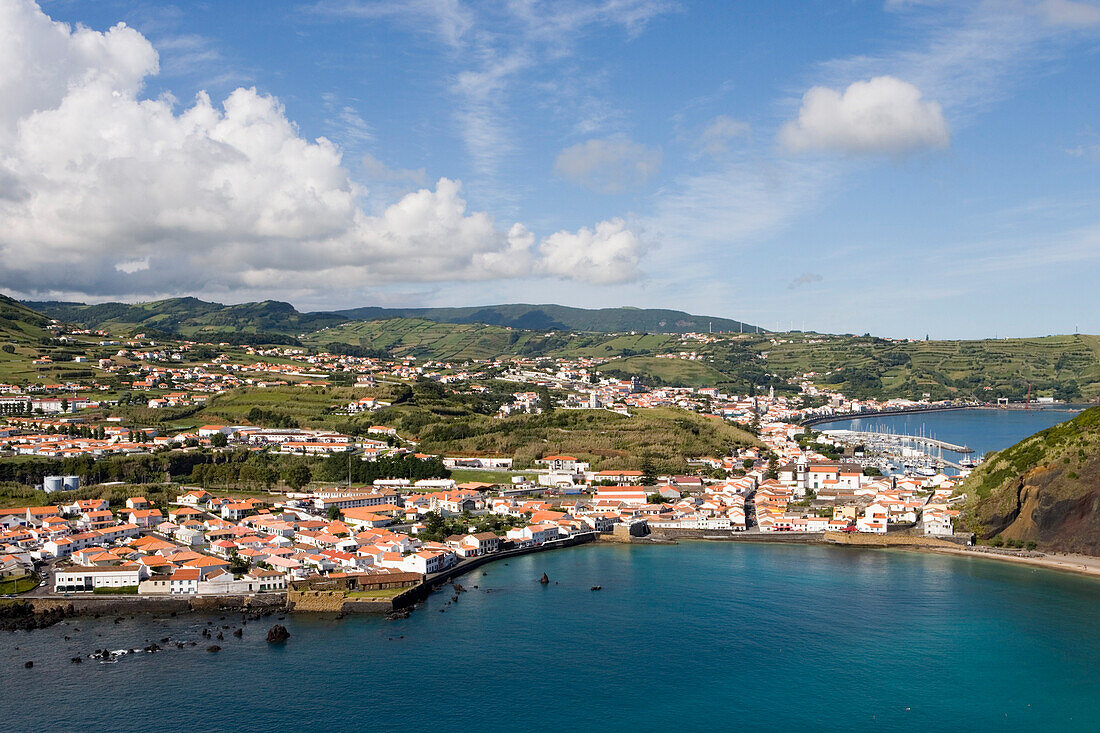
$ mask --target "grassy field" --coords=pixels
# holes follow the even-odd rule
[[[615,370],[645,378],[657,378],[659,384],[698,387],[713,386],[728,379],[726,375],[702,361],[636,356],[610,362],[605,365],[605,370]]]
[[[32,590],[39,584],[40,578],[36,575],[27,575],[16,578],[8,578],[0,581],[0,595],[19,594]]]
[[[443,453],[479,452],[514,456],[517,467],[535,467],[537,460],[547,455],[568,454],[591,462],[594,469],[639,469],[647,456],[663,471],[686,471],[688,457],[723,455],[735,445],[748,445],[756,442],[753,436],[720,420],[673,408],[638,410],[630,417],[602,410],[559,410],[550,414],[513,416],[505,419],[480,417],[457,420],[449,424],[426,426],[419,436],[422,450]]]

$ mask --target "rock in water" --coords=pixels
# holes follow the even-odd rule
[[[34,662],[32,661],[27,661],[25,664],[25,668],[29,669],[34,667]]]
[[[548,577],[546,573],[544,572],[541,577],[539,582],[542,584],[546,585],[550,582]]]
[[[274,643],[282,642],[286,640],[290,637],[289,631],[284,626],[276,624],[268,632],[266,638],[267,642]]]
[[[208,647],[207,647],[206,651],[209,652],[215,653],[216,652],[220,652],[221,648],[220,646],[216,645],[212,645]]]

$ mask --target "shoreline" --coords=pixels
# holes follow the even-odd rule
[[[856,549],[873,550],[877,549],[939,554],[990,560],[1029,565],[1036,568],[1076,574],[1085,577],[1100,578],[1100,556],[1073,554],[1060,556],[1043,553],[1043,557],[1027,557],[1000,553],[961,546],[955,547],[923,545],[901,545],[882,546],[857,544],[849,545],[826,541],[823,536],[791,535],[772,537],[761,535],[746,536],[742,533],[731,537],[699,536],[680,536],[657,543],[636,542],[631,544],[674,544],[684,541],[715,542],[742,542],[776,544],[796,544],[810,546],[850,547]]]
[[[1100,556],[1073,554],[1060,557],[1044,553],[1042,557],[1027,557],[961,548],[957,549],[942,547],[897,546],[889,549],[922,552],[992,560],[1027,565],[1037,568],[1075,574],[1081,576],[1100,579]]]

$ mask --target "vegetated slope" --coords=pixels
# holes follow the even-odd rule
[[[156,331],[187,336],[239,332],[296,335],[348,320],[344,317],[327,314],[300,313],[291,304],[278,301],[267,301],[228,305],[184,297],[137,304],[107,303],[92,305],[51,301],[26,303],[54,318],[81,325],[87,328],[100,328],[117,332]]]
[[[529,330],[561,330],[607,332],[643,331],[657,333],[714,332],[749,332],[758,328],[732,319],[693,315],[675,310],[622,307],[616,308],[588,309],[549,304],[504,304],[499,305],[452,308],[386,308],[370,307],[336,311],[340,315],[359,320],[380,320],[398,317],[413,318],[446,323],[477,323]]]
[[[49,323],[48,318],[26,306],[0,293],[0,341],[22,343],[41,340],[49,335],[46,329]]]
[[[1073,419],[1040,432],[1009,448],[991,455],[959,488],[968,497],[965,518],[970,528],[985,539],[1000,535],[1005,539],[1034,541],[1049,549],[1100,555],[1100,407],[1093,407]]]
[[[88,327],[118,330],[154,329],[168,333],[194,335],[202,331],[225,329],[297,335],[347,321],[411,318],[440,323],[482,324],[522,330],[561,331],[681,333],[695,331],[750,331],[756,328],[733,320],[694,315],[672,310],[623,308],[587,309],[553,305],[506,305],[465,308],[419,308],[397,309],[369,307],[332,312],[301,313],[288,303],[276,301],[227,305],[184,297],[136,304],[106,303],[93,305],[55,301],[27,301],[27,305],[51,317]]]
[[[341,346],[348,345],[369,351],[384,352],[392,356],[450,361],[487,360],[503,356],[522,356],[609,357],[639,353],[652,353],[680,345],[679,337],[662,334],[622,334],[526,331],[490,325],[441,323],[422,319],[401,318],[377,321],[354,321],[321,330],[302,340],[307,344],[336,351]]]
[[[1031,388],[1032,396],[1048,396],[1067,401],[1082,401],[1100,398],[1100,336],[1070,335],[1033,338],[956,341],[892,341],[868,336],[780,335],[781,344],[766,340],[753,340],[752,346],[767,354],[768,369],[787,377],[816,371],[815,381],[833,386],[852,398],[906,397],[919,400],[926,392],[934,399],[973,397],[987,402],[999,397],[1022,400]]]
[[[673,408],[635,410],[628,416],[604,410],[556,410],[548,414],[510,416],[503,419],[479,416],[426,425],[419,430],[420,449],[428,452],[501,454],[513,457],[517,468],[532,467],[543,456],[567,454],[591,462],[594,469],[624,469],[639,470],[648,458],[658,471],[686,471],[691,457],[723,455],[733,447],[755,444],[756,440],[752,435],[721,420]],[[386,410],[378,413],[384,420]]]

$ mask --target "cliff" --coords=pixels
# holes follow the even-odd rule
[[[958,489],[967,496],[964,519],[971,530],[986,539],[999,535],[1006,540],[1035,541],[1044,549],[1100,555],[1100,407],[1094,407],[1066,422],[1038,433],[1009,448],[991,455]]]

